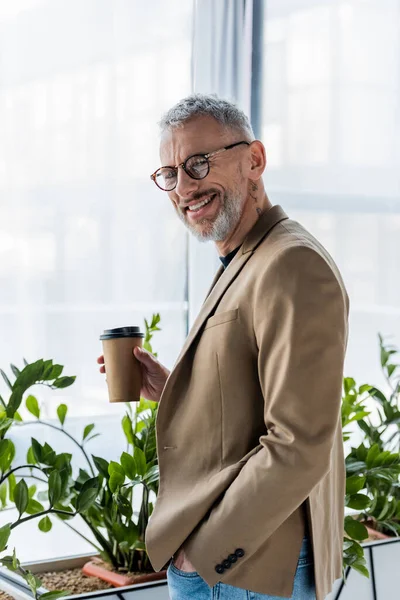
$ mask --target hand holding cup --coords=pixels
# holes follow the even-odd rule
[[[127,331],[121,332],[121,337],[107,338],[103,340],[104,355],[100,356],[97,361],[100,365],[100,373],[107,373],[107,382],[109,390],[110,402],[139,401],[141,396],[149,400],[158,402],[160,398],[170,371],[165,367],[150,353],[141,347],[142,337],[137,336],[140,332],[138,328],[119,328]],[[110,332],[119,333],[118,330],[107,330]],[[124,337],[122,333],[131,334]],[[114,340],[110,345],[111,340]]]

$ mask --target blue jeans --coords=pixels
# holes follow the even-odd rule
[[[201,577],[197,572],[184,572],[177,568],[172,562],[168,565],[167,576],[170,600],[279,600],[283,600],[282,596],[279,597],[262,594],[232,586],[219,582],[211,588]],[[315,600],[315,592],[313,562],[311,545],[309,539],[305,537],[302,545],[295,576],[293,594],[290,600]]]

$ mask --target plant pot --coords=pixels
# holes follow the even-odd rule
[[[167,571],[163,570],[159,572],[155,572],[139,574],[126,574],[118,573],[112,570],[100,559],[95,557],[82,567],[82,571],[85,575],[99,578],[109,583],[115,587],[119,587],[128,586],[141,583],[164,580],[167,576]]]
[[[118,587],[118,598],[125,600],[169,600],[167,581],[165,576],[164,580],[139,582],[122,587]],[[47,561],[41,561],[21,564],[24,568],[28,569],[40,577],[47,572],[53,572],[64,571],[68,569],[79,569],[80,572],[83,566],[93,558],[93,554],[87,554],[85,555],[68,557]],[[10,571],[4,567],[0,567],[0,589],[8,594],[16,600],[32,600],[32,594],[26,582],[18,575]],[[73,593],[62,600],[73,600],[77,599],[82,600],[115,600],[116,596],[116,589],[113,587],[108,589],[79,593]],[[49,590],[43,587],[38,590],[40,594],[44,593]],[[162,573],[156,573],[159,577]]]
[[[369,535],[368,540],[369,541],[391,539],[389,538],[394,536],[389,536],[375,529],[370,525],[366,525],[368,524],[364,523]]]

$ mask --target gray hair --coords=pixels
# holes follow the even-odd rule
[[[225,128],[235,130],[243,134],[247,141],[253,141],[255,137],[251,124],[246,114],[233,103],[227,100],[220,98],[215,94],[211,94],[207,95],[198,93],[194,93],[182,99],[165,113],[159,123],[160,128],[162,133],[167,130],[180,127],[187,121],[197,116],[209,116],[213,118]]]

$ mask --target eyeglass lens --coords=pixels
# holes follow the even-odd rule
[[[184,166],[185,171],[194,179],[201,179],[207,176],[209,169],[208,159],[201,155],[194,155],[185,161]],[[156,182],[158,186],[167,191],[174,189],[177,182],[177,170],[172,168],[164,167],[157,171],[156,176]]]

